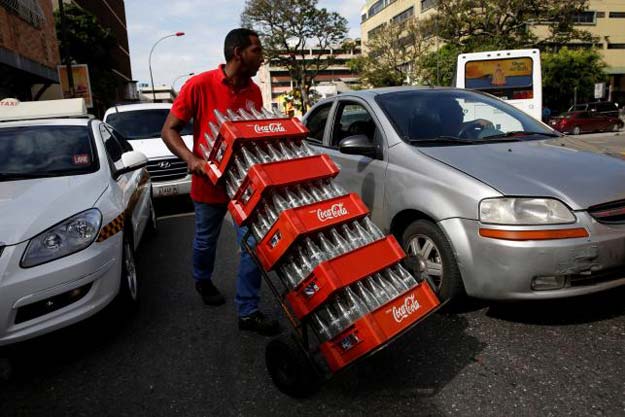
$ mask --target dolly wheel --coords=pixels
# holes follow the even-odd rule
[[[320,378],[315,372],[306,356],[291,335],[283,335],[272,340],[267,344],[265,355],[267,369],[275,385],[284,393],[292,397],[301,398],[309,396],[316,392],[320,386]]]

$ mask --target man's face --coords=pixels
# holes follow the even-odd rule
[[[263,50],[259,38],[255,36],[250,36],[251,44],[242,50],[240,57],[243,71],[250,77],[255,76],[264,59],[263,54]]]

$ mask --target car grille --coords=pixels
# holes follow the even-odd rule
[[[617,201],[603,204],[590,207],[588,210],[589,214],[599,222],[601,223],[616,224],[621,224],[625,223],[625,200]]]
[[[602,283],[620,279],[625,278],[625,268],[616,268],[589,274],[581,274],[571,275],[569,278],[570,287],[590,286]]]
[[[147,168],[153,182],[161,182],[178,180],[187,176],[187,166],[185,162],[178,158],[171,158],[167,159],[164,159],[152,161],[148,161]]]

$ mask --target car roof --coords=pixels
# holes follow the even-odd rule
[[[173,103],[135,103],[137,104],[132,104],[116,105],[108,109],[105,113],[105,117],[112,113],[132,111],[148,110],[155,109],[171,109]]]
[[[5,128],[17,127],[38,126],[88,126],[91,121],[97,119],[89,118],[51,118],[49,119],[23,120],[0,122],[0,129]]]

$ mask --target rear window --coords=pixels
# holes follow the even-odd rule
[[[57,176],[75,175],[93,172],[98,169],[97,156],[88,126],[47,126],[36,126],[5,128],[0,128],[0,181]]]
[[[168,109],[152,109],[148,110],[140,110],[112,113],[106,117],[106,122],[112,126],[123,135],[126,139],[131,140],[155,138],[160,138],[162,128],[169,111]],[[182,135],[193,135],[193,121],[190,121],[181,132]]]
[[[471,89],[481,90],[506,100],[523,99],[529,99],[533,98],[533,62],[532,58],[526,57],[520,58],[510,58],[487,60],[468,62],[465,67],[465,87]]]

